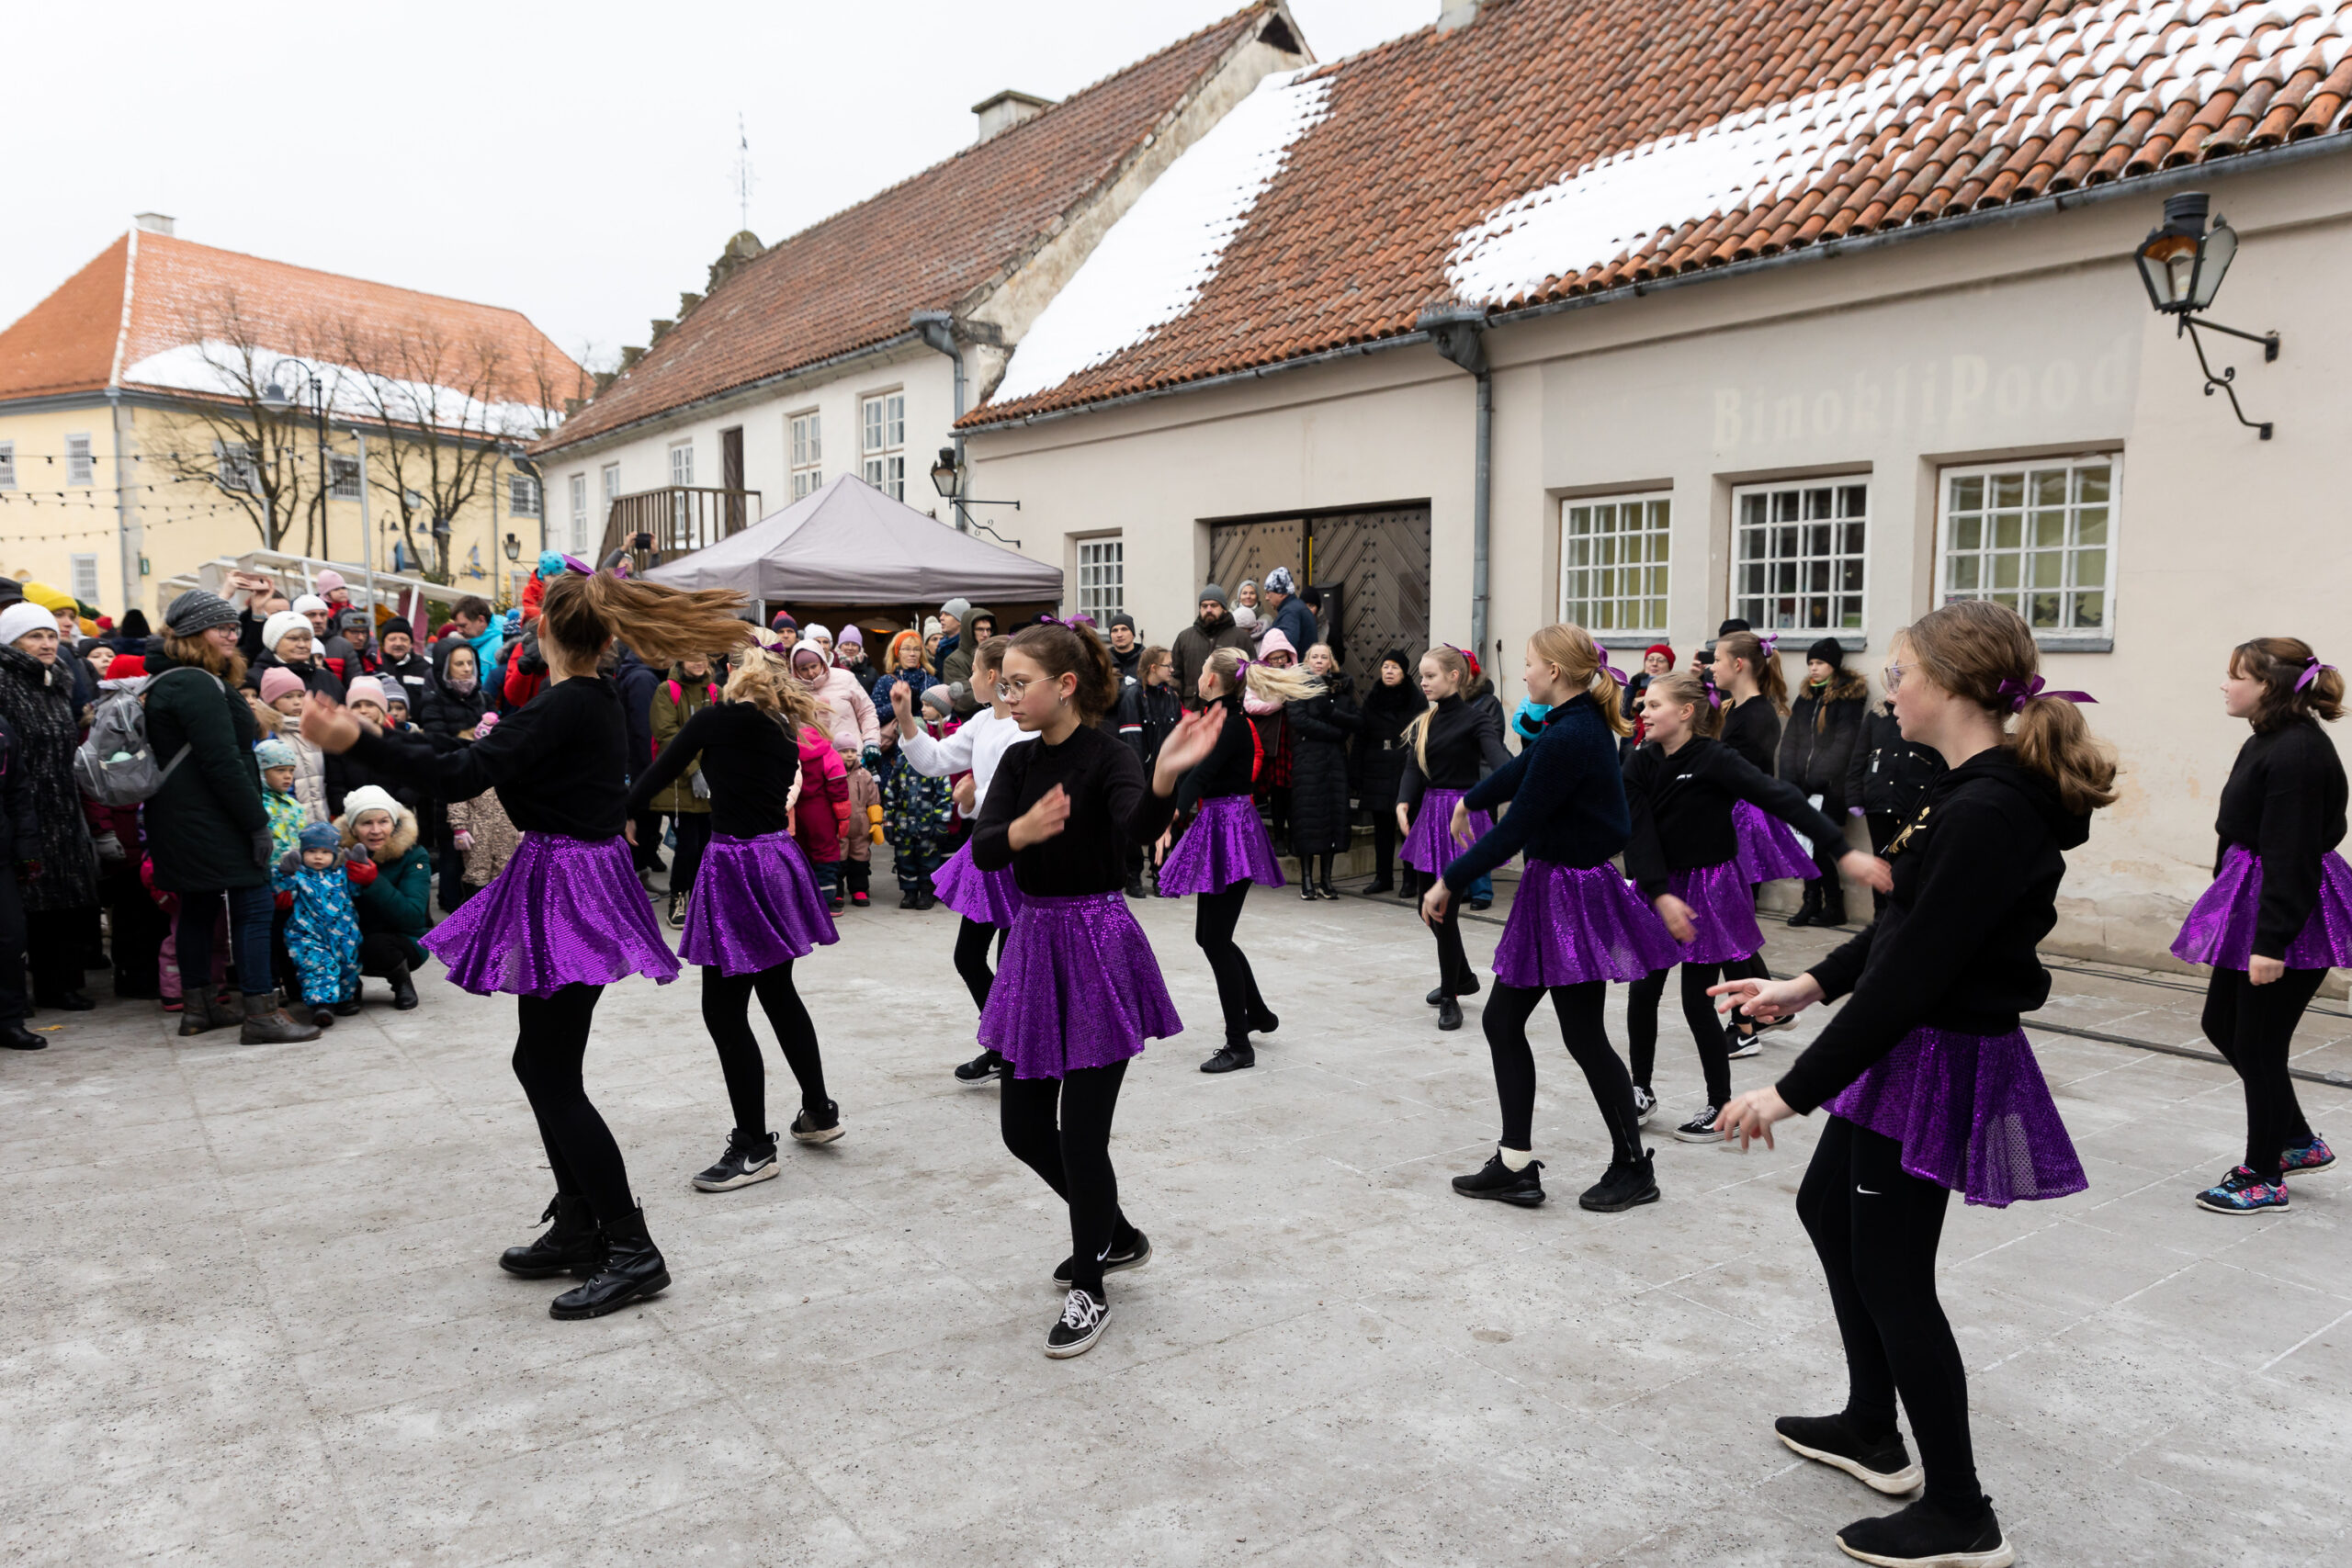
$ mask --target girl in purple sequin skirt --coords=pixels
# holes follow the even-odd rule
[[[1407,727],[1396,811],[1404,840],[1401,859],[1426,885],[1495,824],[1487,810],[1464,807],[1456,823],[1457,809],[1484,773],[1491,773],[1510,763],[1498,704],[1465,700],[1475,676],[1462,651],[1442,644],[1425,651],[1419,662],[1419,687],[1430,705]],[[1459,1029],[1464,1021],[1458,999],[1480,988],[1467,960],[1461,935],[1459,903],[1447,901],[1442,918],[1431,923],[1438,956],[1438,984],[1424,999],[1438,1008],[1437,1027],[1443,1032]]]
[[[2289,1207],[2288,1179],[2326,1169],[2335,1156],[2303,1115],[2289,1068],[2290,1047],[2298,1021],[2331,967],[2352,965],[2352,869],[2335,850],[2346,836],[2346,779],[2337,750],[2320,725],[2341,717],[2343,678],[2299,638],[2263,637],[2234,648],[2222,688],[2226,712],[2252,728],[2219,799],[2216,879],[2195,905],[2171,951],[2185,961],[2213,965],[2201,1027],[2242,1078],[2249,1124],[2244,1161],[2196,1199],[2200,1208],[2241,1215]]]
[[[1783,1117],[1827,1110],[1796,1207],[1824,1269],[1847,1357],[1846,1407],[1834,1416],[1781,1416],[1775,1431],[1787,1447],[1897,1495],[1925,1482],[1924,1496],[1893,1515],[1854,1521],[1837,1534],[1847,1554],[1867,1561],[2008,1563],[2014,1557],[1973,1466],[1963,1359],[1936,1292],[1935,1259],[1950,1195],[1995,1207],[2081,1191],[2086,1177],[2019,1023],[2049,993],[2036,945],[2052,929],[2066,852],[2086,841],[2091,813],[2113,801],[2114,762],[2092,739],[2074,693],[2044,692],[2032,632],[2007,605],[1969,600],[1933,611],[1896,637],[1885,682],[1905,739],[1936,751],[1950,764],[1910,824],[1887,845],[1892,897],[1878,921],[1792,981],[1727,980],[1713,990],[1757,1019],[1781,1019],[1822,999],[1848,998],[1776,1086],[1735,1097],[1718,1122],[1745,1148]],[[1899,1400],[1920,1449],[1916,1467],[1895,1425]]]

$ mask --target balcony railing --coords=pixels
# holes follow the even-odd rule
[[[652,549],[666,558],[701,549],[740,531],[760,516],[760,491],[719,488],[668,487],[614,498],[597,561],[606,559],[625,540],[641,533],[652,536]]]

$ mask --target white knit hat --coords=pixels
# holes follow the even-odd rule
[[[28,601],[19,601],[0,611],[0,645],[13,646],[18,639],[34,631],[46,630],[54,633],[58,629],[55,614],[37,604]]]
[[[345,797],[345,812],[339,820],[346,829],[356,825],[360,817],[369,812],[381,811],[390,816],[396,824],[400,821],[404,809],[397,799],[382,787],[371,784],[359,786],[349,791]]]
[[[822,624],[811,622],[803,628],[802,634],[805,638],[812,641],[821,639],[829,644],[833,640],[832,632]]]
[[[317,595],[306,593],[296,598],[291,604],[292,611],[307,615],[311,611],[328,612],[332,608],[324,599]]]
[[[316,636],[310,619],[298,610],[290,609],[272,614],[263,625],[263,647],[274,653],[279,640],[290,631],[298,630]]]

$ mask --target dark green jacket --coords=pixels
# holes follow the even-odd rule
[[[405,809],[377,862],[378,874],[371,884],[356,889],[355,908],[362,936],[383,932],[404,939],[409,964],[421,966],[428,955],[416,940],[432,928],[430,899],[432,869],[429,855],[418,841],[418,826],[414,814]]]
[[[168,762],[185,744],[193,749],[144,807],[145,834],[154,864],[155,886],[166,891],[187,892],[262,886],[269,883],[268,821],[253,752],[258,730],[242,691],[218,684],[202,672],[163,674],[184,668],[159,649],[147,659],[152,680],[146,690],[146,717],[150,744],[160,761]]]

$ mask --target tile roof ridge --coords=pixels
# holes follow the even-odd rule
[[[149,242],[162,240],[170,247],[185,247],[216,255],[234,257],[266,265],[358,285],[417,299],[511,315],[537,330],[526,312],[518,308],[423,289],[353,274],[211,244],[177,236],[147,233]]]
[[[107,384],[109,389],[119,389],[121,385],[132,315],[138,256],[140,230],[135,227],[126,233],[127,243],[121,302],[115,344]]]

